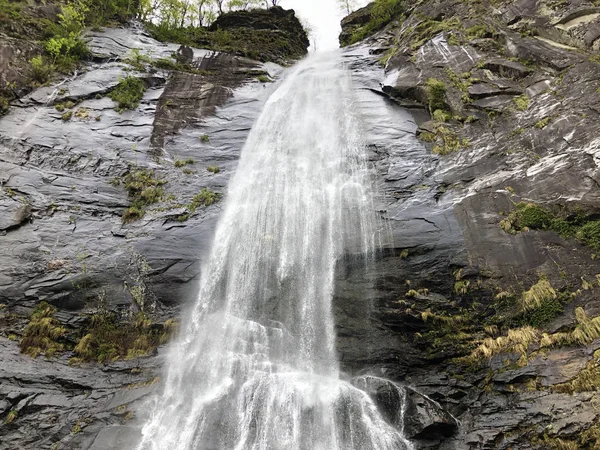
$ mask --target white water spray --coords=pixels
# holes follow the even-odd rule
[[[376,231],[368,171],[353,102],[351,79],[343,67],[338,54],[316,54],[296,66],[266,104],[244,147],[237,172],[231,181],[225,210],[219,223],[209,261],[204,268],[198,300],[183,327],[180,342],[173,347],[167,367],[164,392],[157,398],[137,450],[403,450],[411,448],[399,429],[385,421],[368,394],[340,378],[335,347],[334,322],[331,309],[336,265],[348,254],[360,255],[366,261],[375,249]]]

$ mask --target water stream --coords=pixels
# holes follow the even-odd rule
[[[225,209],[218,225],[210,257],[204,268],[198,299],[184,321],[179,341],[173,346],[168,360],[164,391],[156,398],[137,450],[404,450],[412,448],[398,426],[387,423],[367,393],[343,379],[338,366],[332,306],[336,265],[350,254],[368,262],[376,248],[377,228],[372,203],[371,181],[360,136],[360,120],[356,117],[351,78],[337,53],[322,53],[311,56],[294,67],[267,102],[244,147],[236,175],[231,179]]]

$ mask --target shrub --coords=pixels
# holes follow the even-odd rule
[[[207,169],[208,171],[213,173],[215,174],[220,172],[220,168],[217,166],[208,166]]]
[[[92,316],[86,333],[75,347],[74,351],[77,357],[70,362],[75,363],[85,361],[103,363],[111,362],[121,358],[130,359],[149,355],[161,344],[165,344],[176,331],[177,325],[175,321],[171,319],[166,321],[162,327],[153,325],[150,319],[143,313],[138,313],[133,320],[124,323],[119,321],[117,316],[113,313],[108,311],[100,311]]]
[[[41,84],[46,83],[50,78],[54,70],[54,66],[47,61],[46,62],[42,56],[37,56],[29,60],[29,75],[32,80]]]
[[[144,81],[133,76],[128,76],[124,78],[121,78],[118,84],[109,95],[110,98],[117,103],[117,111],[122,112],[126,110],[136,109],[146,90],[146,85]]]

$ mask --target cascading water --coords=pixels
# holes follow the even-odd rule
[[[227,204],[216,233],[211,255],[204,269],[198,300],[184,325],[180,339],[170,354],[164,391],[155,401],[138,450],[401,450],[412,448],[398,428],[387,423],[366,393],[340,378],[335,347],[334,324],[331,307],[336,266],[349,252],[367,259],[374,252],[376,231],[368,171],[360,139],[360,128],[353,110],[351,80],[337,53],[317,54],[298,64],[268,101],[243,150],[237,172],[230,184]]]

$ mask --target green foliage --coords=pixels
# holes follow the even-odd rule
[[[218,199],[218,195],[212,191],[207,188],[203,188],[201,192],[193,197],[192,201],[189,208],[193,212],[197,208],[201,206],[209,206],[215,203]]]
[[[343,44],[345,45],[351,45],[364,39],[385,27],[389,23],[394,19],[402,16],[404,0],[375,0],[372,7],[371,14],[369,22],[355,31],[350,38],[349,42]]]
[[[433,78],[429,78],[425,84],[426,91],[429,110],[433,112],[437,110],[445,110],[446,106],[445,97],[447,89],[445,83],[439,80]]]
[[[436,134],[436,145],[435,144],[431,152],[444,156],[457,151],[468,146],[470,142],[465,138],[461,138],[453,131],[445,127],[438,127]]]
[[[206,143],[210,141],[210,139],[208,135],[206,134],[204,134],[200,136],[200,138],[201,142],[205,142]]]
[[[174,163],[175,167],[182,168],[180,167],[184,167],[187,165],[192,165],[196,162],[192,159],[186,159],[184,160],[176,160]]]
[[[134,69],[140,72],[145,72],[146,68],[145,64],[147,63],[149,64],[154,63],[152,59],[146,55],[142,54],[139,49],[133,48],[126,59],[124,59],[124,62],[131,65]]]
[[[162,327],[153,325],[150,319],[143,313],[139,312],[134,319],[126,322],[119,321],[117,315],[108,311],[102,310],[90,317],[90,323],[86,330],[85,334],[74,348],[76,358],[71,360],[71,363],[89,362],[108,363],[122,358],[129,359],[146,356],[152,353],[159,345],[167,342],[176,329],[176,323],[172,320],[168,320]]]
[[[207,169],[208,171],[213,173],[215,174],[220,172],[220,168],[217,166],[208,166]]]
[[[517,110],[522,111],[524,111],[528,109],[530,101],[527,95],[521,95],[523,96],[516,97],[512,100],[515,105]]]
[[[584,244],[596,251],[600,251],[600,221],[596,220],[597,221],[591,221],[586,223],[582,226],[576,231],[576,237]]]
[[[85,3],[87,8],[86,23],[93,27],[99,27],[116,22],[125,23],[132,19],[141,13],[141,9],[143,1],[139,2],[132,2],[129,0],[86,0]]]
[[[426,18],[413,29],[413,39],[411,45],[411,49],[416,50],[441,32],[457,30],[462,28],[462,23],[458,17],[453,17],[453,18],[440,21],[435,20],[430,18]]]
[[[74,1],[61,7],[61,13],[57,15],[59,19],[58,26],[51,27],[51,36],[44,42],[44,49],[51,59],[53,64],[60,71],[66,72],[72,70],[76,65],[78,61],[88,56],[89,52],[87,45],[81,36],[85,26],[85,18],[88,11],[87,5],[80,1]]]
[[[71,110],[64,112],[61,117],[62,120],[66,122],[71,120],[73,113],[73,111],[69,111]]]
[[[558,296],[556,297],[552,297],[542,300],[538,306],[524,311],[518,319],[518,323],[522,326],[528,325],[533,327],[540,328],[550,322],[563,313],[563,305]]]
[[[549,117],[545,117],[536,123],[535,126],[538,129],[542,129],[546,127],[549,123],[551,118]]]
[[[267,83],[272,81],[269,76],[265,75],[260,75],[256,77],[259,82],[263,83]]]
[[[571,214],[565,218],[559,217],[547,209],[537,204],[521,202],[515,205],[515,209],[504,219],[500,223],[500,227],[507,233],[514,234],[531,229],[537,229],[554,231],[565,238],[571,237],[575,237],[583,244],[588,246],[595,251],[600,251],[600,220],[587,220],[580,214]]]
[[[124,212],[122,219],[123,223],[128,223],[139,219],[144,216],[146,206],[156,203],[162,200],[164,193],[163,186],[167,181],[156,178],[153,171],[144,169],[136,169],[129,172],[124,179],[124,184],[127,191],[132,202],[131,206]]]
[[[10,106],[10,99],[2,95],[0,95],[0,117],[8,113]]]
[[[117,111],[122,112],[126,110],[136,109],[146,90],[146,85],[144,81],[134,76],[128,76],[120,79],[118,85],[110,92],[109,97],[117,103]]]
[[[51,77],[54,70],[54,66],[47,61],[41,56],[37,56],[29,60],[29,75],[32,80],[38,83],[43,84],[47,82]]]
[[[436,141],[436,136],[435,134],[428,131],[422,131],[418,134],[418,138],[425,142],[432,143]]]
[[[493,38],[498,34],[490,27],[486,24],[481,23],[473,26],[465,30],[466,35],[470,39]]]
[[[15,410],[10,410],[5,420],[5,424],[8,425],[12,423],[18,416],[18,412]]]
[[[56,309],[44,301],[36,306],[24,331],[20,346],[21,352],[26,354],[34,358],[43,353],[47,357],[51,357],[55,354],[64,350],[64,345],[58,341],[66,334],[66,330],[54,317]]]
[[[433,119],[439,122],[446,122],[450,120],[451,118],[451,114],[446,111],[440,110],[442,109],[438,109],[434,111],[432,115]]]

